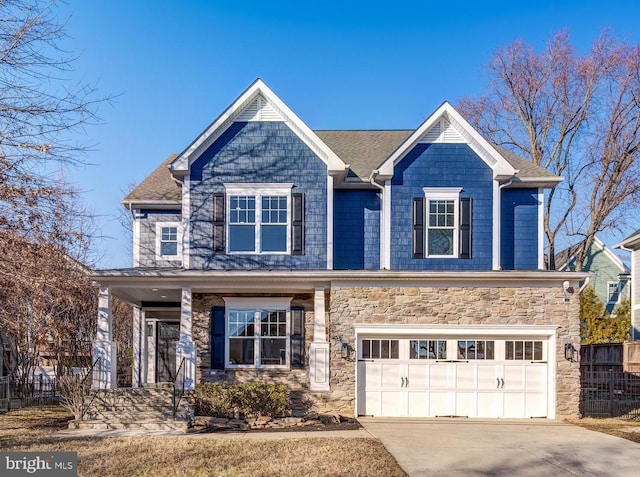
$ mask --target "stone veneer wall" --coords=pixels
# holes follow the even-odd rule
[[[210,370],[209,332],[211,306],[224,306],[223,296],[242,296],[227,294],[193,294],[193,335],[198,348],[197,366],[199,382],[227,381],[232,382],[262,381],[286,384],[309,406],[319,412],[333,412],[353,417],[355,409],[355,357],[353,351],[348,359],[342,357],[341,342],[347,342],[355,349],[354,323],[482,325],[554,325],[559,327],[556,338],[556,416],[575,416],[579,407],[579,362],[572,363],[564,359],[564,343],[570,342],[579,348],[579,302],[577,292],[566,296],[559,282],[553,287],[524,287],[520,288],[472,287],[332,287],[327,300],[329,311],[327,340],[331,343],[330,360],[330,392],[309,393],[308,354],[313,337],[313,294],[295,295],[290,305],[305,307],[305,368],[288,370]]]
[[[264,368],[259,370],[249,369],[210,370],[210,320],[211,308],[215,306],[226,306],[223,297],[241,296],[254,297],[264,296],[273,297],[273,294],[266,295],[216,294],[210,294],[194,293],[192,297],[193,329],[193,335],[197,348],[197,382],[238,382],[261,381],[289,385],[292,390],[299,391],[308,389],[308,352],[313,336],[314,298],[313,293],[307,294],[294,295],[290,306],[303,306],[305,311],[305,367],[300,369],[292,369],[288,370]]]
[[[330,313],[329,340],[331,344],[331,375],[330,379],[331,393],[323,398],[327,403],[334,402],[334,410],[355,412],[355,355],[348,360],[341,357],[341,342],[355,343],[354,323],[479,325],[553,325],[559,326],[556,337],[556,416],[575,416],[579,408],[580,383],[578,362],[569,362],[564,357],[564,343],[570,342],[579,349],[579,301],[577,293],[567,294],[567,301],[562,287],[560,283],[552,287],[492,288],[474,287],[332,287],[330,294]]]

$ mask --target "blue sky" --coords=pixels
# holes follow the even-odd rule
[[[70,17],[66,29],[69,37],[63,48],[78,54],[74,79],[98,84],[100,94],[118,96],[109,104],[103,104],[98,112],[104,124],[87,127],[82,141],[96,146],[86,159],[92,165],[69,170],[69,176],[84,192],[85,201],[95,212],[104,238],[96,244],[101,252],[100,268],[126,267],[132,264],[117,217],[120,201],[129,183],[138,183],[172,152],[180,152],[259,76],[313,129],[407,129],[417,127],[440,103],[482,93],[486,79],[482,68],[496,48],[519,38],[541,48],[553,32],[567,27],[579,52],[587,50],[602,28],[609,28],[621,37],[635,43],[640,41],[636,22],[640,15],[640,1],[542,1],[530,2],[496,1],[475,2],[417,1],[380,2],[370,1],[226,1],[70,0],[59,8],[61,18]]]

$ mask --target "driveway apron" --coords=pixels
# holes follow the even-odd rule
[[[410,476],[515,476],[519,477],[538,476],[640,477],[640,444],[557,421],[539,420],[493,420],[433,419],[415,420],[372,418],[359,418],[360,422],[368,432],[380,439],[387,449]]]

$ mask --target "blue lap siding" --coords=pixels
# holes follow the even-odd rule
[[[492,268],[492,231],[493,185],[492,170],[467,144],[418,144],[396,165],[392,180],[391,205],[391,268],[398,270],[487,270]],[[455,187],[462,188],[460,198],[471,197],[473,201],[472,232],[472,259],[449,258],[432,258],[412,259],[412,198],[424,197],[423,187]]]
[[[191,236],[190,269],[327,269],[327,166],[284,122],[235,122],[198,158],[191,168],[190,184]],[[214,254],[212,234],[213,194],[225,192],[224,183],[294,183],[292,193],[303,193],[305,198],[305,255],[251,254]]]
[[[373,190],[336,190],[334,196],[334,269],[379,269],[380,261],[380,223],[381,201],[379,193]]]
[[[538,268],[538,220],[539,202],[537,189],[503,189],[501,203],[502,224],[501,237],[501,268],[507,270],[533,270]]]

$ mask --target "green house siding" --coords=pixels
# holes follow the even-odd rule
[[[629,280],[620,280],[620,275],[624,273],[616,262],[602,249],[597,244],[593,244],[582,268],[585,271],[592,273],[589,283],[594,289],[596,294],[605,305],[607,311],[611,313],[615,307],[615,303],[608,303],[608,282],[621,282],[621,287],[620,300],[629,296]],[[575,271],[575,260],[571,259],[566,268],[571,271]]]

